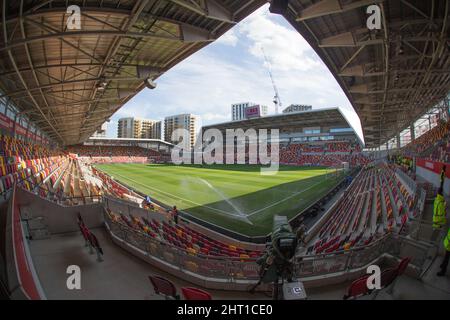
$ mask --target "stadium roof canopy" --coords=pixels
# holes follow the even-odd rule
[[[91,137],[84,143],[91,144],[109,144],[113,145],[126,144],[156,144],[163,145],[169,147],[173,147],[173,144],[160,139],[152,139],[130,138],[118,138],[96,137]]]
[[[241,129],[246,130],[252,128],[256,130],[261,129],[278,129],[281,131],[297,131],[303,128],[316,127],[347,128],[352,127],[343,114],[339,108],[324,108],[315,110],[289,113],[285,113],[276,115],[257,118],[247,120],[235,121],[205,126],[202,129],[203,131],[214,128],[225,132],[226,129]],[[355,131],[354,128],[352,128],[359,142],[362,143]]]
[[[133,0],[70,1],[81,7],[81,30],[67,30],[67,0],[18,0],[2,2],[0,55],[0,96],[7,96],[37,126],[62,144],[76,144],[84,141],[109,117],[144,87],[144,77],[156,78],[179,62],[217,38],[267,1],[263,0]],[[343,89],[361,119],[366,147],[375,147],[392,138],[447,95],[450,90],[449,31],[449,0],[289,0],[289,7],[284,15],[311,45],[327,65]],[[381,8],[382,30],[368,30],[366,7],[375,3]]]
[[[365,139],[366,147],[376,147],[394,137],[445,97],[450,91],[450,80],[449,27],[450,1],[444,0],[291,0],[285,16],[309,43],[327,65],[341,86],[360,117]],[[366,23],[370,15],[366,11],[368,6],[377,4],[380,9],[381,29],[369,30]]]
[[[200,1],[180,0],[102,0],[97,1],[35,0],[19,0],[15,1],[4,1],[0,4],[2,12],[0,46],[0,97],[7,97],[37,126],[60,144],[67,145],[83,142],[107,119],[145,86],[144,79],[149,77],[153,80],[181,61],[220,36],[267,1],[261,0],[248,1],[236,0],[204,0]],[[70,15],[67,11],[67,5],[79,5],[81,29],[68,29],[67,22]]]

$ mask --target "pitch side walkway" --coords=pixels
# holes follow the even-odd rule
[[[51,239],[31,241],[30,247],[35,266],[43,288],[48,299],[162,299],[155,295],[148,279],[148,275],[160,275],[169,279],[176,285],[179,291],[181,286],[192,286],[192,284],[172,276],[158,269],[135,257],[112,243],[105,230],[102,228],[93,230],[105,251],[105,260],[100,263],[96,261],[96,256],[88,254],[88,249],[84,247],[84,241],[80,233],[74,233],[52,236]],[[423,282],[405,276],[400,279],[395,288],[393,296],[381,292],[376,299],[443,299],[450,300],[450,269],[447,277],[441,278],[435,276],[442,257],[439,257],[423,279]],[[342,299],[349,283],[347,283],[333,286],[306,289],[310,300],[325,299]],[[214,299],[270,299],[267,295],[260,293],[252,294],[241,292],[232,292],[207,290],[213,294]],[[81,290],[68,290],[66,286],[67,277],[66,268],[70,265],[78,265],[81,269]],[[363,299],[371,299],[369,296]]]
[[[97,262],[95,254],[90,255],[88,250],[84,245],[84,241],[81,234],[77,232],[53,236],[49,239],[43,240],[35,240],[30,242],[30,249],[35,266],[43,288],[48,299],[148,299],[162,299],[154,293],[148,277],[150,275],[160,275],[172,281],[177,287],[179,293],[182,286],[196,286],[172,276],[156,268],[136,257],[114,244],[104,229],[100,228],[92,230],[97,237],[105,254],[103,262]],[[69,275],[65,273],[68,265],[78,265],[81,269],[81,290],[67,290],[66,281]],[[254,295],[242,293],[208,290],[217,299],[269,299],[266,295],[259,293]]]

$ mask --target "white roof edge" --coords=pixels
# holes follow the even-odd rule
[[[323,108],[315,109],[304,111],[293,112],[287,113],[283,113],[271,115],[263,116],[265,117],[256,118],[248,120],[228,121],[226,122],[211,124],[203,127],[210,127],[220,125],[232,124],[235,123],[249,121],[265,118],[270,118],[286,116],[290,115],[303,114],[321,112],[328,111],[339,110],[339,107],[329,107],[327,108]],[[344,117],[344,118],[348,123],[348,119]],[[353,126],[352,129],[354,130]]]
[[[357,132],[351,123],[348,119],[346,115],[342,112],[340,107],[337,107],[338,110],[341,114],[348,124],[353,130],[362,147],[364,148],[365,146],[365,142],[362,140],[361,139]]]
[[[113,140],[120,141],[124,141],[143,142],[157,142],[169,145],[174,145],[166,141],[159,139],[150,139],[130,138],[118,138],[98,137],[90,137],[89,139],[84,142],[95,141],[115,141]]]

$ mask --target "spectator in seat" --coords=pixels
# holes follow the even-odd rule
[[[450,228],[449,228],[446,236],[444,239],[445,255],[443,261],[440,266],[441,270],[437,273],[437,276],[444,276],[446,273],[450,257]]]
[[[346,185],[349,186],[350,186],[350,185],[352,182],[352,176],[350,175],[349,174],[346,178]]]
[[[298,246],[303,246],[305,245],[305,241],[307,230],[307,228],[305,224],[301,224],[296,233],[298,244]]]
[[[434,201],[433,218],[433,229],[434,229],[432,237],[432,241],[435,241],[437,237],[443,228],[447,223],[446,214],[446,203],[443,194],[443,190],[444,189],[440,188]]]
[[[143,201],[142,202],[142,206],[144,209],[147,208],[153,209],[153,207],[151,199],[149,195],[146,195]]]
[[[172,215],[173,221],[176,223],[174,224],[178,224],[178,216],[179,214],[176,206],[174,206],[172,211]]]

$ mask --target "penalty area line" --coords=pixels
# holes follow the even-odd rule
[[[247,217],[253,216],[255,214],[268,209],[294,197],[299,195],[307,191],[320,184],[325,181],[319,181],[312,185],[307,188],[295,193],[294,193],[287,197],[281,200],[275,202],[265,207],[252,212],[247,215]]]

